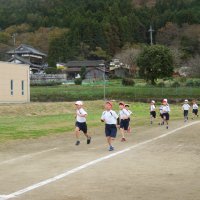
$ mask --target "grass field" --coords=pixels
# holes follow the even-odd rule
[[[134,86],[122,86],[120,80],[113,80],[115,81],[110,81],[106,83],[106,99],[127,100],[132,101],[137,100],[141,101],[143,98],[143,102],[144,101],[149,98],[154,98],[161,99],[164,97],[174,99],[174,100],[187,98],[191,99],[194,98],[198,99],[200,96],[200,91],[199,87],[176,87],[178,88],[170,87],[159,87],[145,86],[143,82],[138,81],[138,83]],[[47,86],[43,86],[31,87],[31,101],[37,102],[38,101],[42,102],[55,101],[53,102],[60,101],[75,101],[76,99],[89,100],[94,100],[103,99],[104,94],[104,89],[103,82],[96,82],[98,83],[85,84],[80,86],[74,85]]]
[[[4,142],[9,140],[16,139],[36,138],[52,134],[60,134],[73,131],[74,129],[74,114],[75,108],[73,103],[65,102],[59,102],[55,103],[37,103],[23,104],[1,105],[0,108],[0,142]],[[130,102],[130,108],[133,112],[132,121],[132,127],[141,126],[149,122],[149,105],[145,103],[136,103]],[[89,127],[103,126],[100,121],[100,117],[103,110],[103,101],[85,101],[85,107],[88,112],[88,123]],[[171,114],[172,120],[180,119],[182,116],[181,105],[171,105]],[[114,104],[114,110],[118,111],[118,105],[116,101]]]

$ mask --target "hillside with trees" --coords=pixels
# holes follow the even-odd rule
[[[54,67],[56,62],[65,62],[72,59],[80,60],[85,59],[103,59],[107,60],[137,45],[150,44],[148,30],[151,23],[154,30],[154,43],[168,46],[174,52],[175,60],[177,67],[188,65],[194,67],[192,63],[196,63],[199,59],[200,47],[199,48],[200,36],[200,0],[109,0],[106,1],[102,0],[30,0],[0,0],[0,60],[6,60],[5,52],[13,48],[13,40],[12,35],[16,32],[16,45],[23,43],[31,45],[49,54],[48,61],[49,65]]]

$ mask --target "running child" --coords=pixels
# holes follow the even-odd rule
[[[159,110],[161,121],[159,124],[160,125],[164,125],[163,114],[163,105],[161,104],[159,108]]]
[[[129,105],[127,104],[125,104],[125,108],[130,114],[131,116],[132,112],[133,111],[129,110]],[[130,133],[131,132],[130,121],[131,120],[130,117],[128,118],[129,122],[128,133]]]
[[[166,129],[170,128],[169,127],[169,125],[170,113],[169,115],[170,111],[170,107],[168,103],[167,99],[163,99],[163,103],[162,101],[163,105],[162,107],[163,115],[163,121],[166,122]]]
[[[120,109],[119,113],[120,123],[120,131],[122,136],[121,141],[122,142],[126,141],[125,134],[125,132],[128,132],[129,123],[130,113],[125,109],[125,105],[124,102],[120,102],[119,105],[119,109]]]
[[[153,121],[156,117],[156,111],[155,102],[156,101],[152,100],[150,106],[150,123],[153,124]]]
[[[91,138],[87,132],[87,128],[86,119],[87,113],[83,108],[83,102],[81,101],[76,101],[75,105],[76,107],[76,114],[75,133],[77,141],[76,141],[75,145],[79,145],[80,143],[80,131],[82,131],[83,132],[87,139],[87,144],[90,144],[91,140]]]
[[[188,102],[187,98],[184,102],[183,106],[182,107],[184,117],[184,121],[185,123],[188,119],[188,117],[190,106],[188,103]]]
[[[117,122],[118,116],[115,111],[112,110],[112,103],[108,101],[108,102],[105,103],[105,110],[102,114],[101,119],[102,122],[105,122],[105,133],[109,147],[109,151],[113,151],[114,149],[113,145],[112,144],[112,143],[116,137],[117,133]]]
[[[195,100],[193,100],[193,106],[192,104],[193,110],[192,111],[193,115],[192,119],[194,119],[195,116],[198,117],[198,106]]]

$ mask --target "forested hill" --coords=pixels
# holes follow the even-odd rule
[[[93,58],[100,57],[107,58],[112,56],[126,45],[131,45],[135,43],[148,43],[148,29],[151,23],[156,31],[165,26],[168,21],[180,27],[184,24],[200,24],[200,0],[108,0],[0,0],[0,45],[1,53],[12,46],[12,40],[10,40],[11,35],[16,32],[18,34],[17,43],[28,43],[48,53],[52,56],[50,62],[54,62],[58,57],[60,61],[65,61],[69,59],[78,58]]]

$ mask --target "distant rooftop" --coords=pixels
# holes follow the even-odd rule
[[[14,50],[8,51],[7,54],[12,54],[10,55],[17,54],[32,54],[46,57],[48,56],[44,53],[43,53],[29,45],[22,44],[19,46]]]

